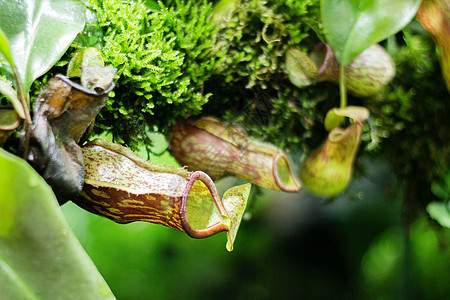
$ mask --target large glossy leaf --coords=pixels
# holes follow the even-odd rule
[[[0,299],[114,299],[113,294],[80,244],[66,223],[56,199],[51,189],[41,177],[24,161],[0,149]]]
[[[368,47],[396,33],[409,23],[416,13],[422,0],[321,0],[321,15],[326,34],[326,39],[334,51],[337,59],[341,64],[346,65],[354,58],[364,51]]]
[[[86,8],[82,2],[77,0],[24,0],[18,1],[4,0],[0,0],[0,27],[5,34],[9,42],[9,48],[19,77],[20,83],[26,93],[35,79],[44,73],[53,65],[58,61],[75,37],[82,29],[84,25]]]

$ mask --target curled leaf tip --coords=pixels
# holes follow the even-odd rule
[[[82,152],[79,143],[89,136],[95,117],[106,103],[108,98],[107,93],[114,88],[113,78],[100,76],[99,80],[108,88],[104,92],[99,92],[85,88],[80,82],[80,77],[69,77],[59,74],[48,82],[36,100],[34,105],[33,124],[30,131],[30,140],[27,160],[44,178],[52,188],[61,204],[81,192],[84,180],[84,169]],[[112,69],[100,67],[99,72],[110,71]],[[83,77],[84,69],[81,75]]]

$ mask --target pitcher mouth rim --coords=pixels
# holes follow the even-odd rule
[[[278,153],[275,157],[273,161],[273,176],[275,180],[276,183],[281,190],[287,192],[297,192],[301,189],[301,185],[294,173],[290,161],[287,156],[283,153]],[[294,185],[288,187],[285,183],[284,184],[280,178],[278,168],[278,163],[280,159],[284,159],[287,165],[288,171],[289,169],[289,174],[293,181],[294,181]]]
[[[199,239],[209,237],[217,233],[224,231],[228,231],[230,226],[221,222],[220,221],[206,228],[200,229],[193,228],[190,224],[187,218],[186,212],[187,208],[187,203],[190,191],[194,183],[198,180],[204,183],[213,198],[217,208],[219,212],[222,217],[229,218],[228,212],[226,210],[223,204],[222,200],[212,179],[205,172],[201,171],[195,171],[190,174],[187,183],[182,195],[180,212],[179,213],[183,229],[190,237]]]

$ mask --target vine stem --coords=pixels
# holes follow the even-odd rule
[[[340,63],[339,72],[339,79],[340,97],[340,108],[342,109],[346,107],[347,105],[347,95],[345,81],[345,75],[344,70],[345,72],[345,66],[341,64]]]

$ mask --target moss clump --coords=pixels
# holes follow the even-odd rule
[[[406,187],[408,206],[414,211],[419,206],[423,206],[434,198],[430,191],[431,182],[444,176],[449,169],[450,145],[450,131],[447,125],[450,108],[448,101],[449,95],[444,83],[436,53],[436,48],[431,37],[417,22],[412,22],[410,26],[397,36],[397,49],[393,56],[397,69],[397,73],[393,81],[384,91],[368,101],[368,106],[372,113],[373,123],[377,125],[377,130],[383,138],[376,153],[389,161],[397,175],[402,179]]]
[[[162,3],[152,9],[141,2],[114,0],[87,0],[96,18],[95,23],[91,25],[100,30],[102,42],[101,48],[106,64],[118,68],[116,87],[109,101],[97,119],[97,132],[104,131],[111,132],[116,141],[123,142],[134,148],[140,145],[147,145],[151,143],[145,131],[156,129],[162,131],[179,119],[200,113],[204,104],[208,102],[210,95],[202,93],[202,84],[207,80],[220,59],[221,55],[217,55],[214,45],[216,30],[214,24],[209,21],[208,17],[211,11],[211,4],[199,1],[171,1],[171,6],[166,6]]]
[[[287,76],[284,63],[286,51],[292,46],[307,51],[320,41],[318,36],[322,34],[319,23],[320,19],[319,0],[302,1],[280,0],[259,1],[237,1],[235,8],[219,25],[220,29],[217,44],[225,47],[225,59],[220,62],[213,77],[205,83],[205,91],[212,94],[212,101],[205,106],[204,113],[214,115],[230,122],[242,124],[248,134],[271,142],[283,147],[303,149],[313,135],[313,127],[322,117],[317,105],[323,97],[323,92],[316,87],[305,90],[299,90],[292,85]]]
[[[319,105],[320,112],[316,111],[318,102],[325,97],[322,86],[300,91],[290,83],[285,71],[284,60],[286,50],[294,46],[306,51],[318,43],[321,32],[319,18],[319,0],[300,1],[286,0],[251,1],[247,0],[236,1],[234,11],[218,24],[212,19],[213,7],[217,1],[206,1],[168,0],[158,3],[151,1],[87,0],[90,15],[86,27],[56,66],[34,83],[33,90],[36,95],[50,78],[58,73],[64,73],[68,63],[78,48],[87,46],[101,49],[106,64],[118,68],[115,90],[110,95],[110,99],[96,120],[95,133],[112,133],[115,141],[126,144],[132,148],[152,145],[147,132],[153,130],[164,132],[169,125],[193,115],[213,115],[231,122],[241,123],[250,134],[282,146],[303,148],[311,137],[318,138],[311,131],[313,124],[320,126],[322,116],[328,107]]]
[[[218,44],[227,45],[225,57],[216,70],[218,74],[222,75],[227,83],[231,82],[240,81],[248,88],[259,86],[264,89],[277,87],[273,80],[273,74],[284,73],[283,66],[286,51],[289,47],[296,46],[305,50],[312,47],[318,40],[313,28],[319,28],[319,0],[299,1],[286,0],[278,1],[270,0],[266,1],[258,0],[256,1],[236,1],[236,7],[229,17],[218,24],[220,28]]]

